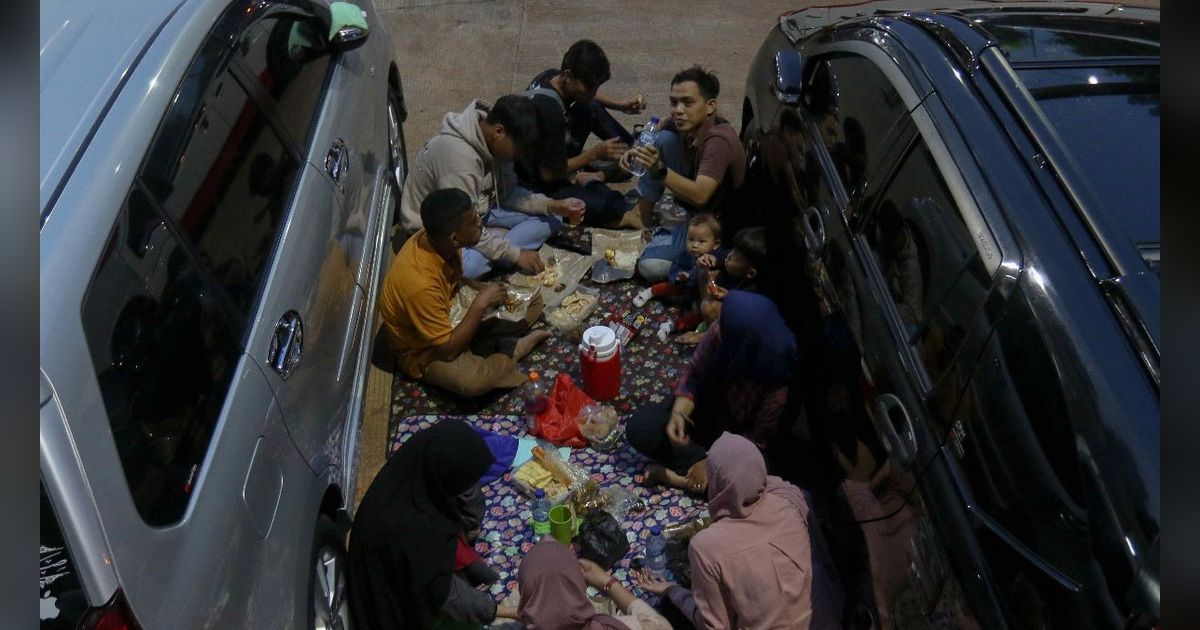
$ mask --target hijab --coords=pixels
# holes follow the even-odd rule
[[[482,438],[460,419],[448,419],[414,434],[387,462],[370,485],[355,516],[350,543],[349,599],[358,628],[423,628],[431,626],[449,594],[457,541],[463,526],[457,497],[474,486],[495,459]]]
[[[802,490],[778,477],[768,476],[765,461],[759,449],[748,439],[736,434],[725,432],[709,448],[707,461],[709,510],[714,521],[726,518],[740,519],[749,516],[765,493],[769,493],[780,496],[799,507],[804,515],[808,515],[808,507]]]
[[[598,614],[586,594],[586,585],[576,557],[570,549],[548,535],[534,546],[521,562],[518,573],[520,596],[520,620],[528,630],[629,630],[627,626],[611,616]]]
[[[724,299],[717,329],[719,343],[703,374],[699,375],[701,385],[727,383],[737,380],[757,381],[769,386],[789,385],[796,362],[796,340],[775,303],[764,295],[734,289]]]

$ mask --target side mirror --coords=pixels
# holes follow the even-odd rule
[[[330,3],[330,27],[328,38],[332,48],[339,51],[348,51],[359,47],[365,43],[369,34],[369,29],[364,11],[358,6],[350,2],[339,1]]]
[[[773,93],[780,102],[789,105],[798,105],[800,101],[802,88],[802,71],[803,67],[802,58],[799,51],[790,48],[777,51],[775,55],[775,75],[772,85]]]

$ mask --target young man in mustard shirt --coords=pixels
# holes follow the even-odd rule
[[[507,287],[502,283],[471,283],[479,291],[459,325],[453,326],[450,319],[450,306],[459,282],[463,280],[461,248],[474,246],[480,239],[483,226],[469,196],[460,189],[440,189],[428,194],[419,207],[423,227],[406,241],[388,271],[380,297],[380,312],[383,327],[403,371],[411,377],[438,386],[465,397],[477,396],[496,388],[512,388],[526,382],[526,375],[517,368],[517,362],[551,334],[548,330],[525,332],[540,316],[544,306],[537,295],[529,306],[525,321],[515,324],[492,319],[484,323],[486,311],[506,301]]]

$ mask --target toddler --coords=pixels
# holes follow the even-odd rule
[[[767,244],[765,227],[752,227],[739,230],[734,237],[732,250],[724,258],[711,255],[697,257],[697,266],[709,270],[700,303],[699,314],[702,320],[694,331],[680,335],[676,340],[681,343],[692,344],[697,343],[708,326],[719,317],[722,301],[730,290],[758,291],[756,280],[766,268],[767,258]]]
[[[697,264],[697,260],[702,257],[723,261],[726,253],[720,249],[721,225],[715,216],[709,213],[697,213],[688,222],[685,250],[671,266],[667,281],[657,283],[639,292],[633,299],[634,307],[642,307],[653,297],[692,302],[698,301],[701,296],[701,288],[707,280],[705,268]]]

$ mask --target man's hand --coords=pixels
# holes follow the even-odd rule
[[[519,255],[516,261],[516,265],[525,273],[529,275],[535,275],[543,271],[544,265],[536,250],[522,250]]]
[[[696,258],[696,264],[707,269],[711,269],[715,267],[717,263],[716,257],[711,254],[704,254]]]
[[[669,588],[678,584],[664,580],[662,577],[648,569],[642,569],[634,573],[637,585],[643,590],[660,596],[666,593]]]
[[[647,173],[657,173],[660,167],[660,157],[658,149],[653,146],[636,146],[625,154],[627,160],[633,160],[639,163],[646,168]]]
[[[507,298],[507,288],[505,284],[497,282],[486,283],[476,296],[472,304],[473,307],[477,305],[485,311],[491,308],[504,303]]]
[[[595,145],[590,149],[592,160],[600,160],[604,159],[619,160],[622,155],[629,150],[629,146],[623,142],[618,138],[610,138]]]
[[[687,426],[690,421],[689,415],[677,410],[672,410],[671,415],[666,428],[668,439],[677,447],[684,447],[691,443],[691,439],[688,435]]]
[[[570,224],[577,225],[583,221],[586,213],[586,203],[581,199],[572,197],[558,200],[552,200],[549,205],[549,211],[554,214],[564,217]]]
[[[707,460],[705,459],[698,461],[690,467],[687,476],[688,486],[688,490],[696,494],[706,494],[708,486],[707,473]]]
[[[586,583],[596,589],[603,589],[610,578],[610,574],[593,561],[585,559],[580,559],[579,564]]]
[[[638,114],[644,111],[646,104],[646,97],[640,94],[631,99],[617,103],[615,109],[627,114]]]

